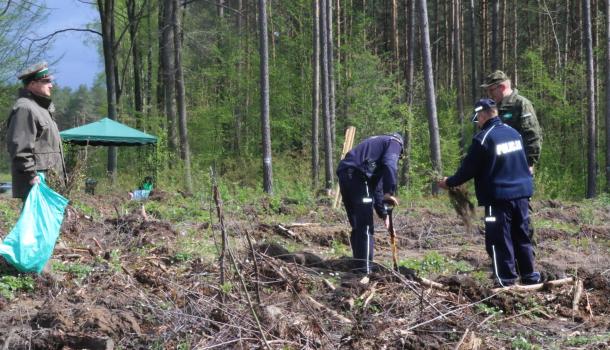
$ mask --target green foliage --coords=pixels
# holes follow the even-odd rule
[[[586,130],[582,127],[585,115],[581,111],[586,110],[586,98],[582,94],[585,90],[584,81],[585,66],[580,62],[567,64],[558,75],[553,75],[539,50],[529,50],[523,56],[524,62],[522,75],[520,79],[526,83],[520,86],[520,93],[529,98],[534,105],[540,123],[543,130],[543,139],[541,159],[540,164],[536,166],[536,192],[552,198],[581,198],[584,194],[586,159],[583,151],[585,146],[582,140],[586,140]]]
[[[121,267],[121,259],[120,252],[118,249],[114,249],[110,252],[110,256],[109,263],[113,271],[118,272],[122,270]],[[80,273],[84,273],[84,275],[86,275],[91,271],[86,271],[86,268],[85,270],[81,270]],[[78,271],[76,274],[79,275]]]
[[[495,306],[490,306],[484,303],[479,303],[474,307],[478,310],[477,311],[485,314],[489,316],[493,315],[496,316],[500,315],[504,312]]]
[[[232,283],[230,282],[225,282],[220,286],[221,292],[227,295],[230,294],[230,293],[234,287]]]
[[[17,203],[21,201],[15,200],[6,200],[2,199],[4,200],[0,200],[0,228],[7,231],[11,229],[12,227],[17,221],[20,214],[20,209]]]
[[[531,344],[527,339],[522,336],[519,336],[511,342],[511,349],[514,350],[536,350],[541,349],[541,347],[537,345]]]
[[[30,292],[34,290],[34,281],[32,276],[28,275],[12,276],[8,275],[0,277],[0,295],[6,299],[10,300],[15,297],[14,293],[19,291]]]
[[[331,244],[331,254],[341,257],[342,256],[349,256],[350,254],[349,247],[346,245],[337,240],[333,240]]]

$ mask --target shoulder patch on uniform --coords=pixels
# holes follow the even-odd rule
[[[501,116],[503,120],[511,119],[512,117],[512,113],[505,113]]]

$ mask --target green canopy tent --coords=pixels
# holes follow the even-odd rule
[[[79,145],[104,146],[135,146],[151,144],[156,144],[158,138],[108,118],[104,118],[100,120],[78,127],[62,131],[60,135],[63,141]]]
[[[69,143],[84,146],[132,146],[155,145],[157,142],[157,137],[151,135],[130,127],[126,125],[108,118],[103,118],[101,120],[70,129],[61,131],[60,135],[63,141]],[[156,148],[154,154],[156,160]]]

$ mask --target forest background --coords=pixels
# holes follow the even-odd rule
[[[401,195],[416,196],[430,193],[432,168],[447,175],[456,170],[475,129],[470,120],[473,102],[485,93],[479,87],[485,75],[497,68],[508,73],[519,92],[533,102],[543,131],[542,157],[535,176],[537,197],[577,199],[608,193],[610,186],[608,107],[610,21],[608,17],[610,1],[592,0],[265,0],[254,1],[240,0],[99,0],[91,5],[100,12],[100,21],[85,28],[65,28],[88,31],[104,59],[105,74],[101,74],[92,87],[56,87],[53,93],[60,130],[82,125],[106,116],[160,137],[155,156],[142,149],[89,149],[87,175],[103,180],[108,170],[122,187],[132,186],[154,167],[160,187],[188,192],[207,192],[212,167],[232,195],[246,196],[265,192],[310,199],[322,189],[331,189],[347,126],[356,126],[356,142],[374,134],[402,131],[409,135],[405,159],[401,166]],[[8,83],[23,66],[41,59],[57,33],[35,40],[24,33],[27,22],[51,20],[43,3],[0,1],[0,75],[0,109],[7,117],[19,85]],[[83,151],[68,147],[69,166],[73,166]],[[1,152],[0,173],[9,174],[6,152]]]

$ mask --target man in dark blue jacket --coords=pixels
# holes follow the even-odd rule
[[[469,150],[460,167],[454,175],[439,182],[439,186],[445,189],[461,185],[474,177],[476,195],[480,206],[485,206],[485,239],[486,249],[493,262],[494,273],[501,286],[513,285],[521,276],[521,282],[525,284],[539,283],[540,274],[534,270],[534,260],[532,244],[528,234],[528,202],[533,193],[533,183],[523,146],[522,138],[516,130],[501,122],[495,102],[491,99],[481,99],[475,105],[475,119],[480,130],[474,137]]]
[[[337,171],[342,198],[352,230],[350,240],[354,258],[357,262],[358,272],[370,273],[373,256],[374,240],[373,207],[380,218],[384,219],[385,227],[389,228],[389,220],[384,203],[395,207],[399,202],[392,196],[396,193],[397,181],[398,161],[402,154],[403,148],[403,136],[399,133],[369,137],[352,149],[339,164]]]

